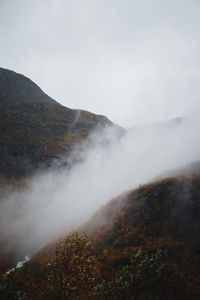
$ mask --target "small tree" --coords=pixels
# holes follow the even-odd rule
[[[28,299],[26,295],[19,290],[15,283],[12,279],[10,275],[4,273],[0,273],[0,299],[2,300],[6,300],[10,299],[15,300],[26,300]]]
[[[55,262],[48,265],[48,279],[50,283],[51,289],[50,294],[48,299],[57,299],[61,300],[68,299],[89,299],[93,295],[93,291],[95,287],[97,281],[98,275],[98,265],[95,257],[92,252],[92,246],[91,242],[87,239],[85,234],[79,235],[76,233],[67,236],[62,243],[58,244],[55,253]]]

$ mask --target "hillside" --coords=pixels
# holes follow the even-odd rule
[[[22,75],[6,69],[0,68],[0,177],[13,177],[18,178],[26,175],[39,167],[51,164],[53,159],[58,159],[62,156],[68,157],[77,143],[81,143],[94,129],[114,125],[106,117],[81,110],[76,110],[64,107],[44,93],[34,82]]]
[[[154,178],[154,182],[140,186],[133,190],[127,191],[113,199],[100,209],[87,223],[76,229],[79,234],[73,234],[66,237],[58,237],[35,254],[24,266],[9,273],[4,273],[22,256],[16,254],[19,244],[24,248],[28,241],[22,235],[12,234],[8,237],[6,225],[1,227],[0,273],[0,299],[28,299],[32,300],[49,299],[57,300],[70,299],[128,300],[159,299],[169,300],[184,299],[200,299],[200,162],[196,161],[175,170],[164,171],[159,177]],[[29,79],[10,70],[0,69],[0,198],[2,207],[6,211],[2,215],[9,225],[11,217],[16,215],[16,226],[23,222],[20,218],[23,204],[21,190],[26,190],[28,178],[39,170],[44,170],[55,162],[64,165],[78,160],[82,149],[86,149],[89,135],[95,130],[112,127],[120,134],[124,131],[103,116],[93,114],[87,111],[70,109],[61,105],[47,95],[34,83]],[[171,121],[152,125],[159,128],[170,127],[172,131],[184,122],[184,118],[179,118]],[[12,206],[7,210],[7,200],[13,191],[17,192],[11,200]],[[133,274],[129,272],[131,268],[131,256],[135,264]],[[108,140],[99,135],[103,145],[107,144]],[[94,295],[95,287],[99,287],[100,295]],[[85,200],[86,195],[81,192],[81,200]],[[55,225],[56,221],[52,219],[48,221]],[[28,224],[34,224],[28,217]],[[38,202],[33,201],[33,208]],[[33,240],[33,233],[29,239]]]
[[[115,274],[119,274],[122,267],[128,263],[130,256],[140,250],[150,255],[160,249],[162,252],[162,262],[165,266],[161,277],[158,282],[147,291],[144,286],[143,292],[140,292],[136,299],[199,299],[200,295],[200,238],[199,234],[200,230],[200,175],[172,177],[146,185],[141,186],[137,189],[128,192],[112,200],[94,215],[90,221],[78,230],[86,232],[93,245],[92,252],[93,256],[97,259],[100,272],[96,281],[101,283],[104,278],[109,282]],[[55,259],[55,253],[56,241],[37,253],[22,269],[15,273],[15,282],[20,290],[24,291],[32,299],[51,299],[51,296],[44,296],[51,289],[47,278],[48,270],[48,263],[52,264]],[[98,299],[111,299],[106,296]],[[97,299],[88,297],[80,299]],[[65,269],[66,276],[70,276]],[[66,248],[71,244],[65,244]],[[124,299],[131,299],[128,296]],[[113,299],[123,299],[118,297]],[[61,244],[61,240],[57,245]]]
[[[101,130],[108,127],[114,128],[118,131],[123,130],[104,116],[94,114],[83,110],[77,110],[68,108],[63,106],[44,93],[33,81],[22,75],[6,69],[0,68],[0,201],[2,204],[4,200],[8,203],[7,198],[11,195],[13,191],[20,191],[27,187],[27,182],[39,171],[43,171],[48,167],[64,165],[71,163],[78,159],[81,152],[86,146],[89,135],[95,130]],[[12,235],[5,234],[7,226],[3,223],[4,215],[7,220],[9,215],[7,210],[7,215],[3,214],[1,226],[0,249],[0,257],[4,256],[4,263],[10,266],[16,259],[16,254],[20,241],[20,236],[15,237],[14,246],[9,246]],[[19,205],[15,202],[21,202],[16,198],[11,209],[14,214],[21,211]],[[18,208],[15,210],[12,209],[16,204]]]

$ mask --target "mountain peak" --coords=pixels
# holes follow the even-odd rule
[[[63,155],[68,156],[73,150],[75,145],[84,141],[93,130],[97,127],[111,126],[113,123],[105,117],[100,115],[96,115],[86,111],[71,109],[63,106],[48,96],[32,81],[28,78],[20,74],[6,69],[0,68],[0,174],[4,174],[16,177],[27,174],[27,172],[36,169],[41,165],[48,164],[54,159]]]
[[[38,85],[37,85],[31,80],[23,75],[7,69],[1,68],[0,69],[0,100],[8,100],[13,102],[16,101],[27,101],[31,99],[34,100],[38,100],[48,103],[46,102],[56,103],[56,101],[51,98],[42,91]]]

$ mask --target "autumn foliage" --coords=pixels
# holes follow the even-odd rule
[[[98,264],[92,250],[92,244],[88,240],[84,234],[80,235],[74,233],[66,237],[62,243],[58,244],[55,253],[55,260],[52,264],[48,264],[48,279],[50,283],[49,299],[89,299],[93,295],[93,291],[96,285],[97,279],[99,275]]]
[[[58,300],[67,299],[112,299],[107,296],[112,295],[113,299],[134,299],[140,300],[147,299],[178,300],[195,300],[200,299],[200,245],[199,241],[200,219],[200,176],[183,176],[170,178],[141,186],[137,189],[128,192],[112,200],[98,211],[89,222],[81,227],[78,231],[48,245],[37,253],[20,269],[10,275],[10,280],[20,292],[26,294],[29,300],[52,299]],[[155,256],[162,251],[162,257]],[[134,258],[134,263],[130,261],[130,257]],[[154,268],[150,269],[151,263]],[[87,236],[81,233],[86,232]]]

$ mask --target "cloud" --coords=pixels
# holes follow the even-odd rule
[[[141,184],[147,183],[164,172],[179,168],[199,160],[200,147],[199,112],[185,119],[179,124],[173,123],[153,124],[134,128],[118,139],[112,129],[102,132],[94,133],[90,138],[90,146],[85,153],[82,153],[82,162],[75,165],[70,169],[55,171],[51,170],[35,177],[24,190],[12,193],[0,202],[0,238],[8,248],[5,250],[15,249],[16,253],[23,255],[31,254],[51,240],[69,232],[89,219],[100,207],[119,194],[134,188]],[[105,145],[105,140],[110,141]]]
[[[99,207],[118,194],[150,180],[164,171],[182,166],[199,159],[199,112],[200,46],[199,35],[200,21],[199,16],[200,2],[196,0],[162,0],[121,1],[117,0],[78,0],[70,1],[34,0],[1,0],[0,5],[0,40],[1,44],[0,59],[2,66],[24,74],[33,80],[52,97],[68,107],[84,109],[103,114],[120,125],[133,128],[119,141],[114,139],[108,148],[101,147],[99,141],[106,134],[111,137],[110,132],[92,136],[91,148],[87,152],[82,163],[75,166],[71,171],[65,170],[59,173],[51,172],[37,176],[23,192],[16,192],[0,203],[0,235],[2,240],[10,236],[8,248],[18,247],[19,252],[25,254],[36,250],[48,241],[62,233],[66,233],[89,218]],[[197,115],[187,119],[178,127],[154,126],[145,125],[136,129],[134,125],[164,120],[188,114],[192,110],[197,111]]]

